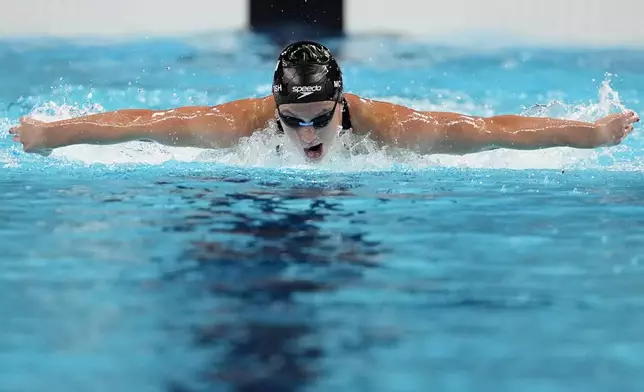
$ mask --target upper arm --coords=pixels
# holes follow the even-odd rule
[[[234,145],[240,138],[250,136],[255,130],[265,127],[267,123],[273,116],[274,108],[272,96],[260,98],[250,98],[237,100],[209,107],[199,106],[182,107],[170,110],[157,112],[158,121],[168,125],[159,128],[163,134],[156,139],[163,138],[182,137],[186,139],[186,143],[202,146],[221,147],[228,147]],[[175,130],[170,134],[164,133],[167,128]],[[181,131],[181,135],[176,134]]]
[[[470,116],[448,112],[430,112],[416,110],[405,106],[387,102],[365,99],[352,95],[347,94],[346,98],[349,104],[354,131],[358,133],[368,133],[376,141],[405,148],[409,148],[419,152],[448,153],[455,154],[469,152],[473,144],[479,144],[479,139],[485,137],[483,130],[484,120],[480,117]]]
[[[531,117],[515,115],[500,115],[489,117],[483,117],[447,112],[428,112],[415,110],[407,107],[390,103],[362,99],[351,95],[347,100],[350,104],[352,122],[359,133],[370,133],[375,140],[425,153],[465,154],[500,148],[531,149],[565,146],[587,148],[596,146],[596,125],[593,123],[542,117]]]
[[[210,108],[213,113],[226,120],[226,125],[241,136],[249,136],[254,131],[265,126],[268,121],[274,116],[275,106],[273,96],[258,98],[249,98],[237,100],[218,105]]]

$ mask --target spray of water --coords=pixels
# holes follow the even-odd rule
[[[289,145],[288,140],[276,132],[273,123],[266,128],[244,139],[234,148],[218,150],[170,147],[148,142],[133,142],[116,145],[78,145],[57,149],[47,158],[59,163],[116,165],[127,163],[156,165],[170,161],[214,163],[246,167],[287,168],[312,168],[326,171],[407,170],[443,166],[464,168],[543,169],[600,168],[606,170],[640,170],[642,163],[630,147],[623,145],[609,149],[583,150],[568,148],[555,148],[532,151],[507,150],[503,149],[461,156],[441,155],[425,155],[378,145],[368,137],[357,136],[349,133],[342,136],[329,152],[324,162],[312,165],[306,162],[297,148]],[[611,88],[609,74],[600,86],[598,102],[578,105],[569,105],[559,100],[525,109],[522,114],[533,116],[547,116],[588,121],[592,121],[611,112],[626,110],[620,101],[618,92]],[[374,98],[406,105],[421,110],[451,110],[465,113],[482,112],[486,115],[495,114],[489,107],[478,107],[470,101],[446,99],[440,106],[427,100],[412,100],[394,96]],[[79,107],[47,103],[34,110],[30,115],[42,121],[54,121],[103,111],[102,107],[96,104]],[[22,155],[18,145],[7,149],[0,149],[0,160],[6,167],[19,166]],[[6,132],[10,123],[5,119],[1,127]]]

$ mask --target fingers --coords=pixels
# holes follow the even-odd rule
[[[634,110],[630,110],[623,113],[618,117],[624,121],[625,120],[627,125],[641,121],[640,120],[640,116],[637,115]]]
[[[53,151],[52,149],[34,149],[32,141],[33,136],[32,132],[35,128],[33,127],[39,125],[40,121],[32,119],[28,117],[20,117],[20,125],[12,127],[8,131],[14,143],[22,143],[23,151],[27,153],[34,153],[45,157],[51,155]]]
[[[634,122],[638,122],[641,120],[640,119],[637,113],[636,113],[632,110],[630,110],[622,114],[622,118],[624,118],[630,123]]]
[[[38,120],[37,120],[30,117],[25,116],[21,117],[19,118],[20,123],[21,124],[10,128],[8,132],[12,135],[16,135],[20,133],[21,128],[23,128],[25,124],[26,125],[32,125],[37,126],[41,124],[42,124],[42,122]]]
[[[10,135],[15,135],[19,134],[19,132],[20,126],[13,126],[15,127],[11,127],[8,131]],[[20,120],[21,124],[23,123],[22,118]]]
[[[623,142],[624,139],[634,130],[634,126],[633,123],[638,122],[640,121],[639,117],[635,112],[631,111],[630,110],[627,114],[626,122],[623,126],[623,131],[619,138],[619,143]]]
[[[621,137],[622,140],[627,136],[634,130],[634,126],[633,124],[640,121],[638,114],[634,112],[636,111],[630,110],[623,114],[624,116],[625,121],[622,126],[623,134]]]

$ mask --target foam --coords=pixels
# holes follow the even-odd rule
[[[642,161],[635,157],[631,148],[622,145],[608,149],[584,150],[568,148],[554,148],[531,151],[507,150],[503,149],[459,156],[443,155],[424,155],[388,147],[380,147],[370,139],[349,134],[343,135],[331,149],[322,163],[308,164],[301,155],[298,148],[289,144],[288,140],[276,132],[273,124],[266,129],[242,140],[237,147],[219,150],[206,150],[194,148],[177,148],[146,142],[132,142],[115,145],[78,145],[57,149],[47,158],[61,162],[90,165],[94,164],[115,165],[128,163],[158,165],[169,161],[213,163],[246,167],[287,168],[303,168],[344,172],[350,171],[416,169],[444,166],[463,168],[509,169],[554,169],[593,168],[627,170],[642,170]],[[610,87],[610,74],[598,90],[598,102],[571,106],[559,100],[525,109],[522,114],[536,116],[551,116],[577,120],[592,121],[613,111],[621,111],[626,109],[620,101],[618,92]],[[373,97],[377,99],[403,104],[421,110],[447,110],[487,116],[497,114],[490,107],[477,105],[470,99],[453,92],[441,92],[443,100],[441,104],[426,100],[416,100],[393,96]],[[77,107],[49,102],[35,110],[31,115],[41,121],[51,121],[104,111],[102,107],[96,104]],[[0,162],[15,162],[16,158],[0,150]],[[619,154],[630,156],[626,161],[615,158]],[[277,154],[277,145],[284,145],[283,154]]]

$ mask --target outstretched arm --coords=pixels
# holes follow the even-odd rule
[[[633,112],[615,114],[604,117],[595,122],[584,122],[561,119],[507,115],[488,117],[479,117],[446,112],[425,112],[390,103],[360,99],[354,96],[348,100],[355,130],[371,133],[375,140],[424,153],[465,154],[500,148],[532,150],[553,147],[593,148],[619,144],[633,129],[633,123],[639,121],[639,117]]]
[[[27,118],[21,119],[21,124],[11,129],[10,133],[14,136],[14,140],[22,143],[25,151],[40,153],[55,148],[77,144],[113,144],[136,140],[151,140],[165,145],[208,148],[215,147],[226,147],[232,145],[242,137],[248,136],[255,130],[264,126],[273,115],[274,107],[271,97],[239,100],[211,107],[183,107],[167,110],[126,109],[47,123]]]

